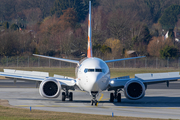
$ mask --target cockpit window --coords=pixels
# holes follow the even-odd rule
[[[95,72],[102,72],[102,69],[95,69]]]
[[[103,72],[103,69],[85,69],[84,71],[85,73],[90,72]]]
[[[94,69],[88,69],[88,72],[94,72]]]

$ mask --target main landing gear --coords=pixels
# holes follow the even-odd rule
[[[114,99],[117,99],[117,103],[118,101],[120,104],[121,100],[121,93],[117,93],[121,90],[115,90],[115,92],[114,93],[110,93],[110,102],[114,102]]]
[[[66,98],[69,98],[69,101],[73,101],[73,93],[68,91],[67,89],[63,90],[66,92],[62,92],[62,101],[65,101]]]
[[[99,92],[91,92],[92,98],[91,103],[92,107],[93,105],[97,106],[98,102],[96,98],[96,97],[98,93]]]

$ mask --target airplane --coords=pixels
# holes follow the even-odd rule
[[[115,99],[117,99],[117,102],[121,102],[121,91],[123,91],[126,98],[133,100],[142,99],[145,95],[145,90],[147,89],[147,85],[151,84],[155,84],[163,82],[167,82],[167,86],[169,86],[169,81],[177,81],[180,77],[179,72],[159,73],[153,73],[135,74],[135,78],[130,78],[129,76],[125,76],[114,78],[110,78],[110,70],[107,63],[126,60],[141,58],[146,57],[144,56],[118,59],[110,60],[105,61],[97,57],[93,57],[92,50],[92,44],[91,37],[92,39],[91,24],[91,1],[89,1],[89,9],[88,32],[88,40],[87,57],[80,61],[61,58],[47,56],[34,54],[32,55],[39,57],[51,59],[68,62],[73,63],[78,65],[75,70],[76,78],[63,77],[59,75],[54,75],[54,77],[44,76],[39,72],[21,71],[4,69],[4,72],[0,72],[0,76],[4,76],[10,78],[18,79],[23,80],[30,80],[40,82],[39,92],[42,97],[51,98],[58,98],[61,92],[61,88],[63,90],[62,95],[62,101],[65,101],[68,97],[69,101],[73,101],[73,93],[68,91],[73,89],[73,91],[77,89],[88,92],[92,97],[91,106],[99,104],[96,98],[99,93],[106,90],[113,91],[110,95],[110,102],[114,102]]]

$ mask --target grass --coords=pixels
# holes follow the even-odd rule
[[[86,114],[74,113],[56,112],[45,111],[37,110],[33,110],[31,111],[27,109],[19,108],[15,108],[3,106],[0,106],[0,119],[2,120],[6,119],[7,120],[22,120],[27,119],[46,120],[50,120],[48,119],[55,120],[88,120],[163,120],[161,119],[142,118],[126,117],[116,116],[112,117],[111,115],[94,115]]]
[[[19,70],[34,71],[49,72],[49,75],[52,76],[55,74],[66,76],[75,78],[75,68],[58,68],[44,67],[26,67],[12,68],[2,68],[1,66],[0,71],[3,71],[3,69],[14,69]],[[2,79],[5,77],[0,77],[0,79]]]
[[[133,78],[135,74],[144,73],[154,73],[169,72],[180,72],[180,69],[168,68],[157,69],[151,68],[146,68],[148,69],[142,68],[112,68],[111,70],[110,68],[111,74],[111,78],[122,76],[126,76],[128,75],[132,78]]]
[[[148,118],[141,118],[129,117],[125,117],[117,116],[113,117],[110,115],[94,115],[74,113],[55,112],[44,111],[36,110],[29,111],[28,109],[16,108],[4,106],[0,106],[0,119],[5,120],[3,119],[10,120],[28,119],[47,120],[45,119],[57,120],[55,119],[62,120],[66,119],[71,120],[80,120],[78,119],[89,120],[93,119],[96,120],[114,120],[118,119],[123,120],[156,120],[156,119]],[[114,69],[110,69],[112,78],[115,77],[130,75],[130,77],[134,77],[134,74],[139,73],[150,73],[169,72],[180,71],[179,69],[175,69],[171,68],[167,69],[154,69],[146,68],[148,69],[136,68],[112,68]],[[32,67],[25,67],[21,68],[10,68],[13,69],[23,70],[36,71],[40,71],[49,72],[51,77],[53,74],[57,74],[71,77],[75,77],[75,69],[73,68],[54,68],[44,67],[46,68],[39,67],[41,68],[36,67],[30,68]],[[4,68],[0,68],[0,71],[3,71]],[[4,105],[5,104],[0,104],[0,105]],[[158,120],[162,120],[160,119],[158,119]]]
[[[129,75],[131,78],[134,77],[135,74],[140,73],[151,73],[168,72],[173,72],[177,71],[180,72],[180,69],[168,68],[157,69],[151,68],[146,68],[148,69],[142,68],[111,68],[110,70],[111,74],[111,78],[123,76],[125,76]],[[20,67],[16,68],[16,67],[14,68],[6,68],[9,69],[26,70],[29,71],[38,71],[49,72],[50,76],[53,76],[55,74],[71,77],[75,78],[75,68],[60,68],[56,67],[58,68],[46,67]],[[1,67],[0,66],[0,71],[3,71],[3,69],[6,69]]]

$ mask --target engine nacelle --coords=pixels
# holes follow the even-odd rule
[[[124,91],[124,93],[126,97],[126,98],[134,100],[140,99],[140,98],[144,97],[145,93],[145,85],[143,84],[144,83],[138,80],[131,80],[129,81],[125,84]]]
[[[42,81],[39,88],[39,92],[42,97],[51,98],[57,98],[59,96],[61,89],[61,84],[59,83],[60,82],[54,79],[47,79],[43,81]]]

